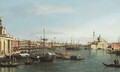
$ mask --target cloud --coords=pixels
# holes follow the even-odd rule
[[[44,15],[59,14],[69,14],[77,12],[74,10],[76,9],[71,8],[73,7],[63,6],[55,6],[49,5],[51,6],[47,5],[39,5],[31,4],[33,5],[27,4],[24,5],[24,3],[21,7],[21,5],[11,6],[9,8],[6,12],[10,15],[18,17],[30,17],[32,15]]]
[[[54,40],[58,41],[63,42],[68,40],[69,42],[71,37],[68,33],[67,35],[66,32],[60,29],[56,28],[52,28],[52,29],[47,27],[45,30],[45,34],[47,39],[49,40],[47,41],[51,41],[55,39],[53,38],[57,38]],[[38,40],[39,39],[43,37],[43,29],[39,29],[41,28],[37,29],[33,29],[35,30],[30,32],[30,36],[34,37],[35,39],[35,36]]]
[[[62,27],[62,31],[63,30],[65,34],[63,38],[65,39],[63,40],[67,40],[68,39],[64,37],[68,37],[70,41],[71,35],[73,36],[73,38],[77,38],[74,40],[78,40],[77,39],[84,43],[90,41],[92,41],[92,38],[93,34],[92,34],[95,29],[96,34],[95,38],[97,38],[100,34],[101,36],[101,37],[109,42],[115,42],[117,41],[117,37],[120,36],[120,27],[119,29],[120,25],[120,19],[119,21],[120,17],[120,13],[112,13],[114,14],[109,14],[105,16],[98,19],[98,18],[88,22],[84,25],[79,24],[75,24],[74,26],[74,24],[70,24],[69,27],[65,26],[66,27]]]
[[[35,11],[37,15],[44,15],[55,14],[68,13],[74,13],[75,11],[72,7],[60,6],[62,7],[50,6],[44,5],[40,6],[42,5],[39,5],[35,6]]]
[[[90,22],[87,24],[86,24],[89,30],[90,29],[95,29],[99,31],[100,32],[106,32],[106,33],[110,32],[114,33],[117,29],[117,32],[119,28],[117,27],[120,26],[119,23],[120,23],[119,18],[120,20],[120,14],[118,13],[116,14],[111,14],[104,17],[96,20],[95,18],[95,20]]]
[[[60,30],[48,29],[46,29],[45,34],[47,38],[52,39],[53,37],[57,37],[65,35],[64,34],[64,32]],[[37,37],[38,38],[43,37],[43,30],[41,29],[42,30],[37,29],[39,30],[35,30],[31,32],[30,31],[30,35],[33,35]]]
[[[87,30],[89,34],[90,32],[91,31],[95,30],[96,32],[96,36],[97,38],[99,34],[104,38],[108,40],[113,42],[114,41],[116,40],[119,35],[120,37],[120,32],[119,34],[120,28],[119,29],[120,25],[120,19],[119,21],[120,17],[120,13],[113,13],[115,14],[110,14],[98,19],[94,19],[93,21],[87,23],[86,26],[83,27],[87,29],[86,32]],[[91,33],[92,36],[92,31]],[[83,28],[82,30],[84,30]],[[84,33],[83,35],[85,35]]]

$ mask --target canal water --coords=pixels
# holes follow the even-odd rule
[[[114,59],[116,59],[120,60],[120,56],[117,56],[113,54],[107,54],[106,51],[102,50],[80,50],[78,51],[72,51],[72,54],[75,55],[79,55],[79,54],[83,57],[85,57],[85,60],[79,61],[63,60],[57,60],[52,63],[44,62],[46,63],[39,63],[31,65],[21,65],[15,68],[0,68],[0,72],[120,72],[120,68],[105,67],[102,63],[104,62],[105,63],[113,63]]]

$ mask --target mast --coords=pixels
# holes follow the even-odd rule
[[[120,36],[118,36],[118,43],[120,43]]]
[[[30,53],[31,46],[31,42],[32,41],[28,40],[28,44],[29,52]]]
[[[95,31],[93,31],[93,43],[95,40]]]
[[[54,37],[53,46],[54,46],[56,42],[55,41],[56,37]]]
[[[43,30],[43,40],[42,38],[43,42],[43,48],[45,48],[45,45],[47,40],[45,34],[45,27]]]
[[[71,37],[71,46],[73,41],[72,39],[72,35]]]
[[[45,27],[43,30],[43,41],[44,45],[43,48],[45,48],[45,42],[46,44],[45,39]]]

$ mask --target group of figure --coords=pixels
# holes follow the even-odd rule
[[[114,63],[116,66],[119,65],[119,60],[114,60]]]
[[[13,62],[11,63],[16,63],[16,58],[13,57],[11,61]]]

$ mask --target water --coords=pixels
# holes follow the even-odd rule
[[[74,55],[78,55],[79,54],[84,57],[85,57],[85,60],[81,61],[77,61],[63,60],[56,60],[55,62],[51,63],[40,63],[32,65],[21,65],[15,68],[0,68],[0,72],[119,72],[120,70],[120,68],[116,68],[106,67],[102,64],[102,62],[109,63],[107,64],[112,63],[113,63],[113,60],[116,59],[120,60],[120,56],[118,56],[111,54],[106,54],[106,52],[102,50],[80,50],[78,51],[72,51],[73,56]]]

